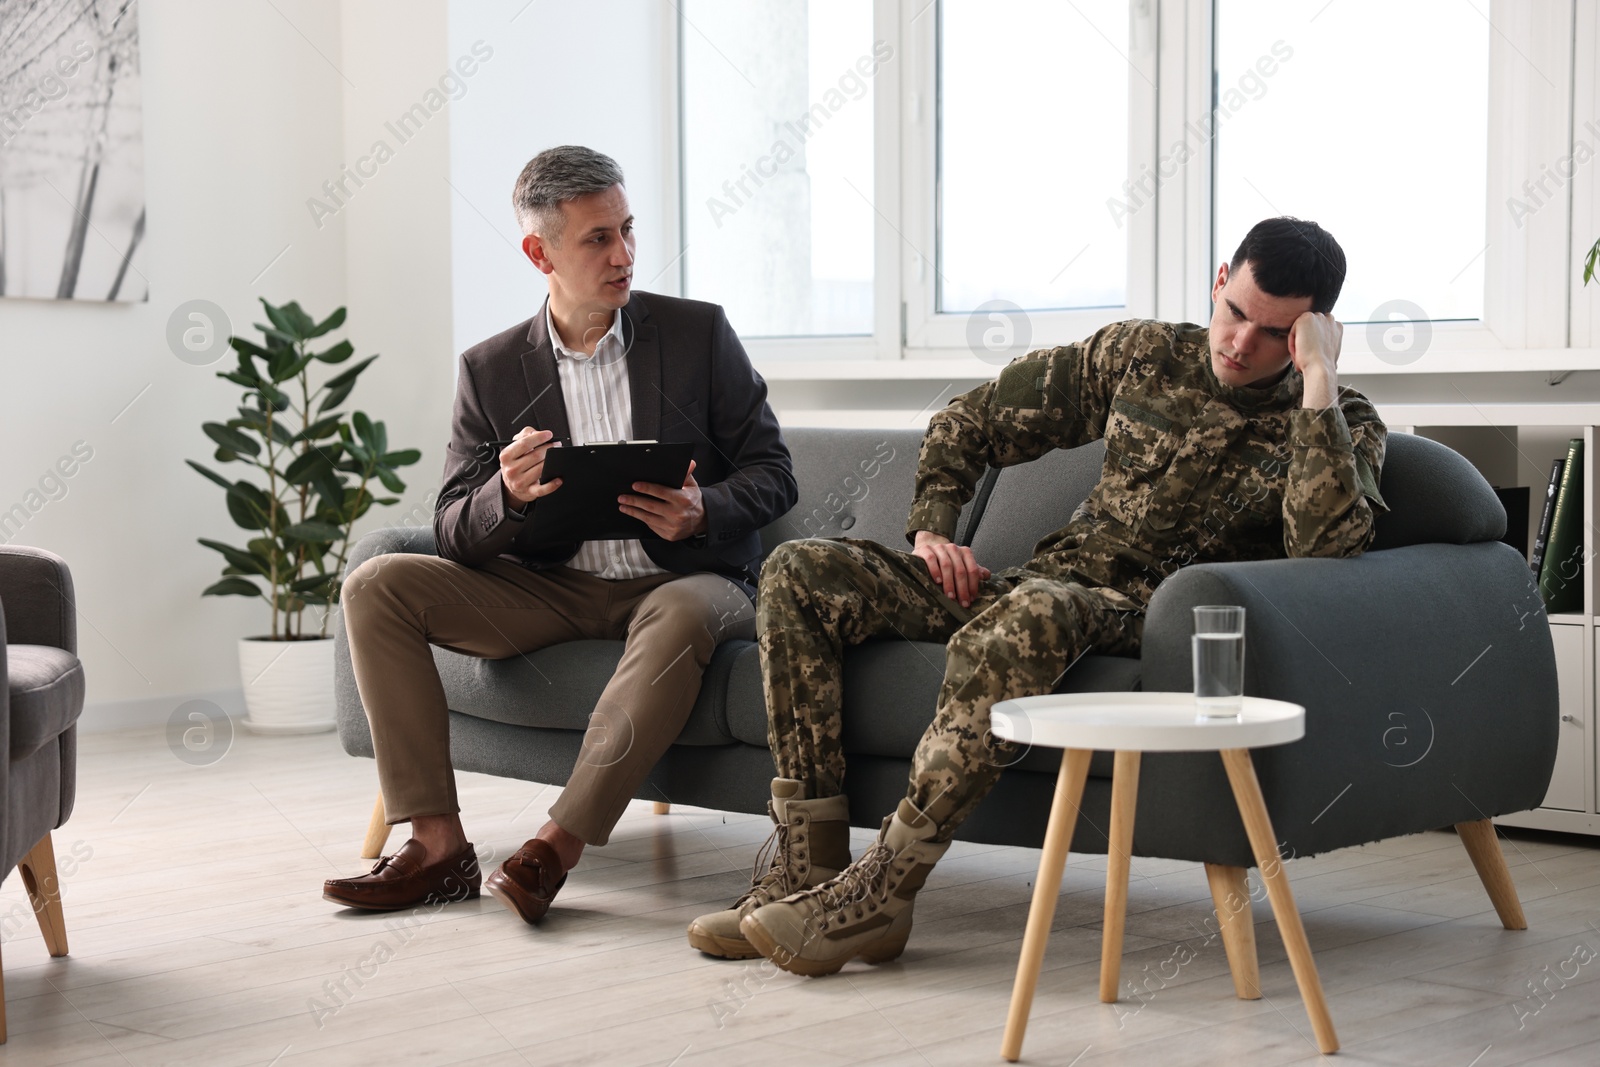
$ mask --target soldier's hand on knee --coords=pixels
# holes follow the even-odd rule
[[[967,608],[978,593],[981,582],[990,576],[990,570],[978,563],[970,548],[953,544],[949,539],[929,531],[917,531],[913,552],[928,568],[931,577],[943,587],[944,594]]]
[[[530,427],[523,427],[511,442],[499,454],[502,483],[506,495],[515,506],[522,507],[540,497],[556,490],[562,483],[559,478],[544,484],[540,483],[546,454],[551,447],[559,447],[551,430],[537,431]]]

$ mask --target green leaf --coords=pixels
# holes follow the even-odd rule
[[[315,441],[336,433],[339,427],[342,416],[334,415],[324,417],[306,426],[298,436],[303,440]],[[338,448],[337,444],[329,447]]]
[[[241,577],[229,577],[215,583],[204,590],[201,595],[233,595],[260,596],[262,592],[255,584]]]
[[[373,355],[351,366],[339,374],[328,380],[324,385],[329,388],[336,388],[349,382],[353,382],[360,373],[379,356]]]
[[[307,339],[314,335],[310,332],[317,327],[310,317],[300,306],[297,301],[292,301],[282,307],[281,311],[290,323],[290,331],[299,339]]]
[[[219,447],[214,454],[214,458],[219,462],[231,462],[239,459],[238,455],[233,451],[225,449]]]
[[[340,527],[327,523],[312,520],[294,524],[283,532],[285,538],[308,543],[330,543],[344,539],[344,531]]]
[[[274,352],[268,362],[268,374],[274,383],[284,381],[289,376],[285,374],[286,368],[290,367],[296,360],[296,349],[289,347]]]
[[[303,356],[297,358],[274,372],[274,381],[279,382],[296,378],[309,364],[314,358],[314,354],[308,353]]]
[[[253,375],[247,376],[237,371],[218,372],[217,376],[244,387],[254,389],[259,385],[259,379]]]
[[[250,367],[250,357],[266,359],[272,354],[266,349],[243,337],[234,336],[229,339],[231,345],[240,356],[241,367]]]
[[[269,340],[268,353],[274,353],[287,348],[292,348],[298,339],[291,334],[271,326],[258,323],[252,324]]]
[[[384,486],[392,492],[401,493],[405,491],[405,483],[391,470],[380,465],[375,472],[377,476]]]
[[[1586,286],[1594,276],[1597,263],[1600,259],[1600,240],[1597,240],[1588,251],[1585,263],[1583,281]]]
[[[383,465],[391,467],[397,467],[411,465],[417,463],[421,457],[421,451],[414,448],[385,453],[380,460]]]
[[[199,543],[222,554],[231,566],[245,573],[266,576],[269,572],[267,565],[253,554],[223,543],[202,538],[198,539]]]
[[[396,497],[382,497],[375,500],[376,504],[387,506],[396,504],[400,502],[400,498]]]
[[[371,450],[376,452],[381,450],[374,448],[375,434],[372,422],[364,412],[358,410],[352,414],[351,423],[356,433],[364,444]]]
[[[320,451],[313,449],[298,455],[284,471],[284,477],[291,485],[300,485],[312,482],[325,470],[330,469],[332,465],[329,457]]]
[[[186,460],[187,464],[207,478],[225,489],[232,490],[233,483],[198,463],[192,460]]]
[[[315,358],[325,363],[332,364],[340,363],[349,358],[354,352],[353,346],[348,340],[342,341],[325,351],[317,354]]]
[[[332,387],[319,405],[318,414],[343,402],[352,390],[354,386],[354,381],[347,381],[338,386]]]
[[[259,455],[261,448],[257,441],[245,434],[229,426],[214,422],[203,424],[202,429],[217,444],[230,451],[255,456]]]
[[[342,325],[346,317],[346,307],[339,307],[326,319],[316,325],[306,335],[308,339],[321,336]]]
[[[293,321],[284,307],[277,307],[271,304],[264,298],[259,298],[268,317],[276,331],[288,339],[291,343],[297,339]],[[268,328],[257,324],[257,328],[270,335],[273,331]]]
[[[292,432],[282,419],[274,419],[272,426],[272,434],[273,440],[282,445],[293,445],[296,441],[296,434]]]
[[[290,583],[289,588],[296,593],[303,593],[325,589],[335,580],[335,576],[324,574],[317,574],[306,578],[302,578]]]
[[[249,530],[262,530],[268,527],[270,512],[270,502],[259,489],[247,482],[240,481],[233,484],[228,491],[227,504],[230,515],[239,527]]]
[[[323,504],[323,509],[344,519],[343,506],[344,492],[343,475],[331,467],[318,475],[314,482]]]

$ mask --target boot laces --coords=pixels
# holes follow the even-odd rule
[[[758,852],[751,875],[751,888],[733,905],[737,909],[752,901],[759,906],[790,895],[797,887],[792,885],[788,848],[791,825],[787,823],[778,823]]]
[[[888,876],[897,853],[881,840],[836,877],[808,891],[825,913],[841,911],[873,900],[886,901],[888,896]]]

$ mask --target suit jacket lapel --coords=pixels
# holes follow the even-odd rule
[[[624,310],[623,321],[624,341],[627,352],[628,374],[634,439],[651,440],[659,438],[663,392],[661,358],[655,325],[648,322],[648,309],[636,293]]]
[[[571,442],[571,434],[552,343],[549,338],[545,310],[533,318],[527,338],[530,347],[521,354],[523,372],[528,391],[529,403],[505,431],[513,436],[524,425],[531,425],[537,430],[551,430],[555,440]]]

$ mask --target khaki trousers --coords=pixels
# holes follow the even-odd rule
[[[459,812],[449,745],[448,704],[429,645],[487,659],[507,658],[562,642],[583,639],[625,639],[625,652],[593,715],[570,780],[550,814],[556,824],[589,844],[602,845],[653,765],[681,731],[699,694],[703,671],[718,643],[729,638],[754,639],[753,605],[738,585],[713,573],[667,574],[615,581],[563,567],[538,572],[498,558],[479,568],[421,554],[384,554],[365,561],[345,579],[341,596],[355,677],[371,729],[387,821],[392,824],[418,816]]]

